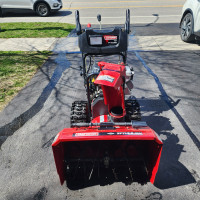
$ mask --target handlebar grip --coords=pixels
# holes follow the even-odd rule
[[[128,8],[126,11],[126,18],[125,27],[128,34],[130,33],[130,11]]]
[[[79,23],[79,11],[77,9],[75,12],[76,23]]]
[[[81,26],[79,18],[79,12],[77,9],[75,12],[76,28],[77,35],[80,35],[81,33]]]
[[[126,11],[126,21],[130,21],[130,10],[128,8]]]

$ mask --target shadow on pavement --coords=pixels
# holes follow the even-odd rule
[[[187,43],[191,44],[195,44],[199,46],[200,46],[200,37],[197,38],[193,41]]]
[[[18,10],[14,11],[16,12],[8,10],[4,11],[5,10],[1,11],[0,16],[1,17],[11,17],[9,18],[14,17],[36,17],[41,18],[41,17],[37,15],[34,11],[24,10],[16,11]],[[48,18],[55,17],[61,17],[71,15],[72,13],[71,11],[67,11],[61,10],[57,12],[54,12],[50,13],[49,17],[48,15]]]
[[[141,104],[141,108],[144,112],[149,111],[149,108],[152,108],[152,104],[157,105],[158,110],[154,111],[152,115],[143,117],[143,120],[146,121],[149,126],[163,138],[163,148],[159,168],[154,185],[160,189],[166,189],[194,183],[196,182],[194,178],[187,168],[180,162],[179,163],[179,158],[182,152],[184,152],[184,146],[179,143],[178,134],[173,133],[174,128],[171,124],[170,119],[162,116],[154,116],[160,114],[164,111],[170,110],[169,108],[162,99],[153,100],[145,99],[138,100]],[[171,104],[176,107],[180,100]]]
[[[0,137],[1,135],[0,142],[0,149],[2,144],[6,141],[6,139],[10,136],[32,118],[43,108],[44,104],[50,95],[53,90],[54,90],[56,85],[60,79],[62,75],[62,74],[66,69],[70,67],[70,62],[66,59],[66,55],[64,54],[63,56],[58,54],[57,59],[53,60],[49,59],[44,65],[44,66],[39,69],[39,73],[41,73],[45,76],[48,81],[48,83],[44,89],[43,90],[41,94],[33,105],[27,110],[17,117],[12,121],[4,126],[0,127]],[[52,76],[50,77],[48,73],[46,73],[46,69],[48,65],[51,66],[52,62],[57,65],[56,69],[54,71]],[[20,94],[21,93],[17,94],[20,95]],[[33,94],[34,96],[34,91]]]

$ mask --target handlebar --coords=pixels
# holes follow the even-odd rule
[[[75,15],[76,25],[76,29],[77,35],[80,35],[81,33],[81,26],[79,16],[79,12],[80,11],[76,10]]]
[[[128,8],[126,11],[126,16],[125,29],[129,35],[130,31],[130,11]]]
[[[77,35],[80,35],[82,32],[81,24],[80,23],[79,12],[80,11],[76,10],[75,15],[76,25],[76,29]],[[130,31],[130,11],[128,8],[126,11],[126,17],[125,26],[125,30],[129,35]]]

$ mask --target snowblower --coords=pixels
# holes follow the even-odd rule
[[[78,37],[80,51],[82,52],[82,67],[79,68],[84,79],[84,84],[86,88],[87,101],[74,101],[71,108],[71,128],[66,128],[57,135],[52,145],[53,152],[58,175],[60,179],[60,183],[63,184],[65,180],[69,188],[79,188],[97,184],[103,185],[110,184],[114,182],[122,182],[126,184],[137,182],[143,184],[149,182],[154,183],[160,160],[161,152],[163,143],[159,137],[145,122],[141,121],[140,106],[136,98],[130,95],[130,91],[133,87],[132,79],[135,71],[126,62],[127,58],[128,36],[130,32],[130,11],[126,9],[126,19],[124,28],[116,27],[112,30],[102,29],[93,29],[90,24],[83,30],[79,20],[79,11],[75,12],[76,22],[76,30]],[[116,55],[123,60],[116,63],[104,62],[96,62],[96,58],[110,56]],[[99,14],[97,18],[100,23],[102,18]]]

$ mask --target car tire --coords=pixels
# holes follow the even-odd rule
[[[3,10],[0,6],[0,17],[3,17]]]
[[[183,18],[181,24],[181,39],[185,42],[193,42],[195,39],[195,37],[193,33],[194,22],[193,17],[191,13],[187,13]]]
[[[49,6],[45,3],[38,3],[36,6],[36,12],[39,16],[44,17],[48,16],[50,14],[50,10]]]

